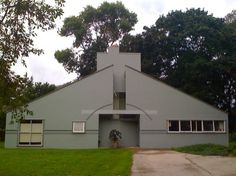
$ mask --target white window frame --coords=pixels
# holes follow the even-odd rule
[[[180,119],[181,120],[173,119],[169,119],[171,120],[167,120],[167,132],[170,133],[226,133],[226,120],[211,120],[205,119],[207,120],[203,119],[205,120],[196,119],[192,120]],[[169,122],[172,121],[178,121],[179,127],[179,131],[170,131],[169,128]],[[212,121],[213,127],[212,131],[204,131],[203,124],[204,121]],[[189,121],[190,123],[190,131],[181,131],[181,121]],[[201,121],[201,131],[193,131],[192,128],[192,121]],[[223,125],[224,127],[225,128],[221,131],[215,131],[215,121],[221,121],[225,124]]]
[[[179,131],[185,133],[191,132],[192,131],[191,120],[179,120]],[[181,121],[189,121],[190,125],[189,123],[190,129],[189,131],[183,130],[181,130]]]
[[[172,119],[174,120],[167,120],[167,124],[168,132],[171,133],[179,133],[180,131],[180,121],[178,120]],[[171,121],[178,121],[178,125],[179,131],[171,131],[169,130],[170,122]]]
[[[84,133],[85,133],[86,129],[85,131],[86,122],[84,121],[73,121],[72,124],[72,132],[75,133],[81,133],[79,134]],[[81,130],[77,130],[76,128],[76,124],[78,124],[83,125]]]
[[[29,142],[29,144],[20,144],[20,135],[23,134],[27,134],[24,132],[19,131],[22,129],[20,129],[21,127],[21,123],[25,123],[23,122],[19,122],[18,125],[18,143],[17,141],[18,146],[22,147],[21,146],[27,147],[26,146],[32,147],[36,146],[34,147],[39,147],[43,146],[44,128],[44,120],[40,119],[25,119],[23,120],[30,121],[30,123],[29,123],[31,126],[31,132],[28,132],[26,133],[31,135],[30,139],[31,138]],[[42,133],[32,132],[32,123],[33,125],[32,121],[41,121],[42,123]],[[41,134],[42,136],[41,144],[32,144],[32,134]]]
[[[226,121],[224,120],[214,120],[213,123],[214,131],[215,129],[215,121],[223,121],[224,125],[223,123],[223,128],[225,128],[221,131],[215,131],[215,133],[225,133],[226,131]]]
[[[214,127],[214,120],[206,120],[202,120],[202,132],[207,133],[211,133],[215,132]],[[204,121],[206,122],[207,121],[211,121],[212,123],[212,130],[211,131],[209,130],[210,131],[204,130]]]
[[[191,120],[191,132],[194,133],[202,133],[203,131],[203,120]],[[192,122],[195,121],[196,121],[196,131],[193,131],[192,126]],[[200,121],[201,123],[201,131],[197,130],[198,126],[197,121]]]

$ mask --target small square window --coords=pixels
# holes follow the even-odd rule
[[[85,122],[78,121],[74,121],[73,124],[73,133],[85,133]]]

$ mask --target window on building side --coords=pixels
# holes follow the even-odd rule
[[[215,119],[214,124],[215,131],[222,132],[226,131],[225,130],[225,125],[223,120],[216,120]]]
[[[182,120],[181,119],[180,124],[181,131],[191,131],[190,121],[188,120]]]
[[[78,121],[74,121],[73,124],[73,133],[85,133],[85,122]]]
[[[202,121],[200,120],[192,120],[192,131],[194,132],[198,131],[202,131]]]
[[[211,120],[203,120],[203,131],[213,131],[213,121]]]
[[[171,132],[192,132],[196,133],[201,132],[213,132],[211,133],[218,132],[225,132],[225,121],[223,120],[169,120],[168,123],[168,131]]]
[[[169,127],[169,131],[179,131],[179,121],[177,120],[170,120],[168,124]]]
[[[42,120],[24,120],[20,123],[19,134],[19,145],[42,145],[43,131],[43,125]]]

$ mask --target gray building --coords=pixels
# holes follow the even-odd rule
[[[22,122],[18,123],[10,124],[11,114],[7,114],[5,146],[10,148],[26,146],[35,147],[33,146],[48,148],[87,148],[110,147],[111,143],[108,137],[109,133],[112,129],[118,129],[122,134],[122,138],[120,142],[120,146],[127,147],[133,147],[138,146],[144,148],[168,148],[187,145],[205,143],[211,143],[228,145],[228,137],[227,114],[162,82],[147,75],[141,72],[141,57],[139,53],[119,53],[119,46],[113,46],[109,48],[107,53],[97,53],[97,71],[94,73],[80,80],[74,82],[60,89],[29,103],[29,109],[34,112],[34,116],[27,116]]]

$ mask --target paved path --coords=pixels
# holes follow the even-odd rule
[[[231,157],[209,156],[203,156],[187,154],[166,150],[142,150],[134,154],[133,166],[132,167],[132,176],[236,176],[236,157]]]

